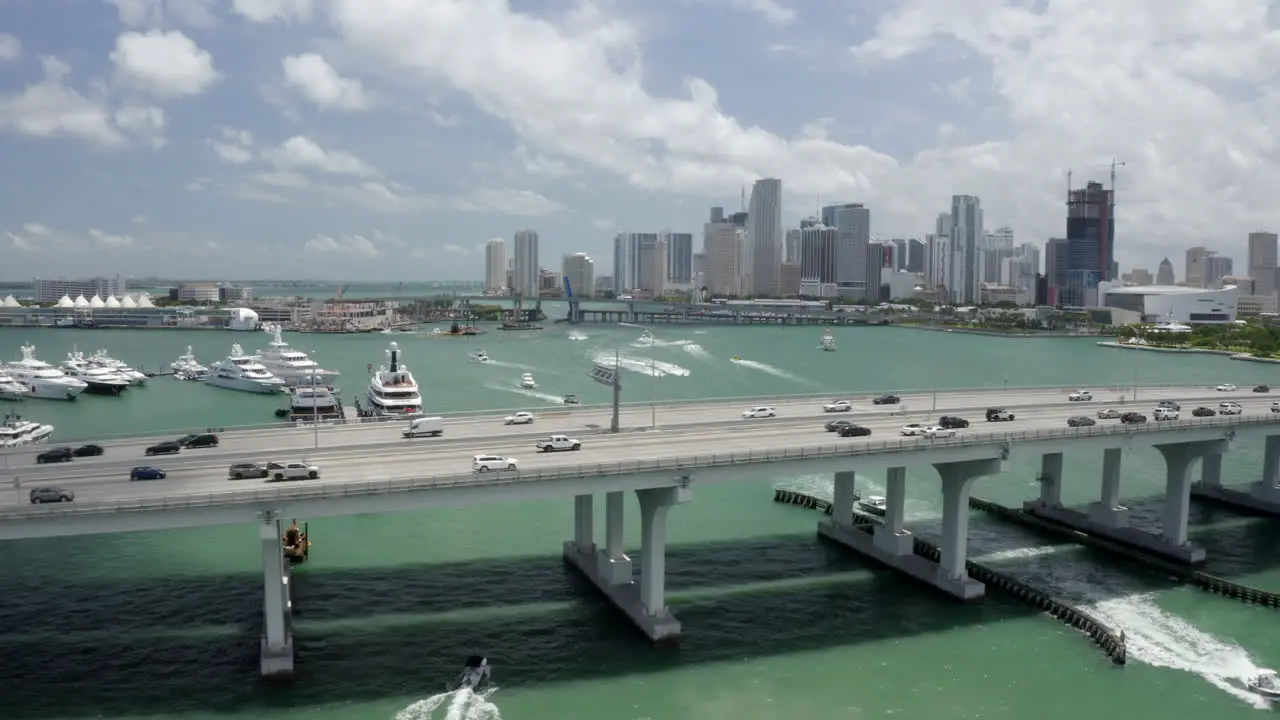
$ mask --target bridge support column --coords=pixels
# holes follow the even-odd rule
[[[1199,484],[1204,487],[1221,487],[1221,482],[1223,454],[1209,454],[1201,458],[1201,477]]]
[[[577,552],[589,555],[594,555],[596,550],[594,540],[594,495],[575,495],[574,514],[575,525],[574,540]]]
[[[1039,500],[1040,506],[1047,508],[1061,508],[1061,491],[1063,472],[1063,453],[1047,453],[1042,455],[1041,472],[1038,478],[1040,485],[1040,496]]]
[[[906,482],[906,467],[894,467],[887,470],[886,487],[886,511],[883,523],[874,528],[873,537],[874,545],[882,551],[893,556],[904,556],[912,554],[914,546],[912,534],[904,529]]]
[[[1207,455],[1202,458],[1202,479],[1191,486],[1191,495],[1233,507],[1280,517],[1280,436],[1266,436],[1265,441],[1262,475],[1260,480],[1251,484],[1247,490],[1221,486],[1221,455]]]
[[[1102,477],[1102,492],[1100,501],[1089,505],[1089,514],[1091,520],[1101,526],[1113,529],[1125,527],[1127,523],[1128,509],[1119,504],[1119,495],[1121,476],[1122,449],[1112,448],[1104,450]]]
[[[281,530],[277,519],[272,516],[264,519],[260,527],[260,534],[263,557],[263,599],[264,603],[263,630],[261,639],[260,668],[262,677],[268,679],[290,679],[293,675],[293,640],[291,614],[290,569],[284,558]]]
[[[835,473],[831,516],[834,523],[846,526],[850,525],[853,520],[854,503],[857,496],[856,491],[856,471],[842,471]]]

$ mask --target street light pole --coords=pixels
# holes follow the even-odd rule
[[[314,358],[315,351],[314,348],[309,356],[312,360],[311,371],[311,398],[313,409],[313,437],[315,449],[318,449],[318,429],[319,425],[318,408],[316,393],[316,364]]]
[[[656,392],[657,382],[656,359],[652,357],[652,351],[656,346],[656,338],[651,328],[641,325],[621,321],[620,326],[643,329],[644,333],[643,337],[648,340],[651,353],[650,362],[651,388],[651,430],[656,430]]]

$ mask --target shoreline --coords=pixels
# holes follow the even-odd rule
[[[1193,354],[1226,356],[1232,360],[1270,364],[1280,364],[1280,358],[1263,358],[1247,353],[1239,353],[1234,351],[1203,348],[1179,348],[1129,344],[1111,341],[1097,343],[1098,346],[1119,349],[1182,354]]]
[[[921,325],[898,323],[889,323],[887,327],[930,331],[935,332],[950,332],[960,334],[975,335],[988,337],[1011,338],[1096,338],[1100,336],[1095,334],[1076,333],[1052,331],[1009,332],[1009,333],[993,331],[939,326]]]

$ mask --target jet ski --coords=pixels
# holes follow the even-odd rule
[[[1249,690],[1268,699],[1280,699],[1280,680],[1278,680],[1276,671],[1271,670],[1263,670],[1257,675],[1247,679],[1246,685]]]
[[[491,667],[484,656],[469,656],[466,660],[458,682],[458,689],[478,690],[490,678]]]

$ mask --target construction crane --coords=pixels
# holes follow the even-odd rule
[[[1081,168],[1086,170],[1091,169],[1109,168],[1111,188],[1113,197],[1112,204],[1114,204],[1114,192],[1117,168],[1127,166],[1127,162],[1118,160],[1114,158],[1109,164],[1099,164],[1084,166]],[[1068,195],[1072,189],[1073,168],[1067,168],[1066,173]]]

